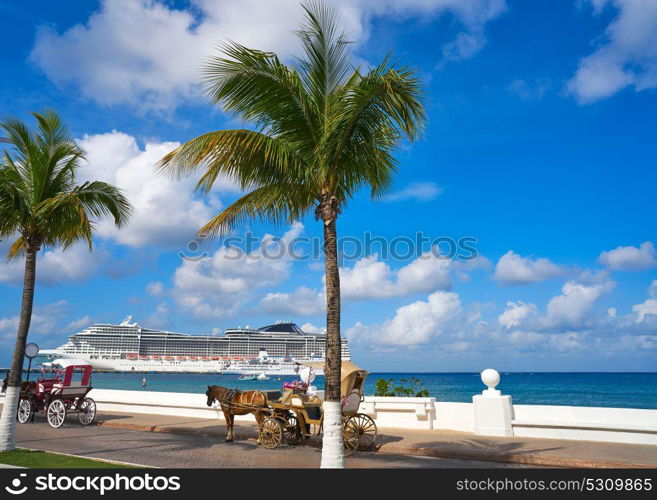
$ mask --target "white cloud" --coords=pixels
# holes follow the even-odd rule
[[[171,293],[177,304],[185,310],[190,311],[196,318],[207,319],[216,318],[234,314],[252,298],[252,292],[257,289],[277,285],[289,277],[292,261],[289,253],[285,252],[282,258],[266,257],[277,255],[279,245],[286,245],[303,232],[303,224],[295,223],[284,235],[279,242],[266,235],[263,239],[266,251],[264,256],[260,247],[247,255],[238,256],[236,250],[222,246],[213,255],[197,261],[185,260],[175,271],[173,281],[174,285]]]
[[[164,292],[164,286],[161,282],[157,281],[153,281],[155,282],[151,282],[146,286],[146,290],[147,294],[152,296],[157,297],[161,296]]]
[[[599,299],[614,288],[615,284],[605,272],[592,273],[583,271],[577,279],[568,281],[563,285],[561,294],[553,297],[548,301],[545,313],[541,313],[535,304],[521,301],[508,301],[505,309],[498,319],[498,323],[506,329],[516,329],[533,331],[541,334],[549,332],[559,333],[570,330],[590,327],[603,319],[595,316],[594,307]],[[616,313],[609,310],[606,318],[614,319]]]
[[[376,325],[366,326],[359,322],[347,330],[346,334],[349,339],[359,342],[399,346],[412,346],[426,343],[450,331],[451,327],[462,311],[460,299],[456,293],[439,291],[432,294],[424,301],[418,301],[399,308],[393,318]]]
[[[33,335],[47,335],[59,333],[57,327],[65,317],[68,309],[68,304],[64,299],[53,303],[42,306],[38,305],[34,307],[31,319],[29,334],[31,340]],[[15,340],[20,318],[18,314],[14,316],[5,318],[0,318],[0,340],[9,341]]]
[[[166,302],[161,302],[156,308],[155,312],[147,318],[147,325],[151,328],[156,328],[165,329],[171,327],[171,314],[169,306]]]
[[[657,299],[657,279],[652,281],[648,289],[648,293],[650,297]]]
[[[652,242],[646,241],[637,248],[633,246],[618,247],[613,250],[602,252],[598,260],[602,264],[610,270],[615,271],[641,271],[657,267],[657,253]]]
[[[380,323],[369,325],[357,322],[345,332],[351,342],[373,352],[394,352],[398,355],[413,355],[422,345],[422,352],[435,352],[437,356],[453,353],[467,352],[469,356],[499,359],[530,353],[541,358],[548,353],[569,354],[593,351],[605,356],[637,352],[644,356],[657,350],[657,300],[652,299],[635,307],[632,314],[618,315],[613,307],[598,313],[594,309],[600,298],[615,286],[606,273],[584,272],[577,279],[565,283],[561,294],[551,299],[543,313],[534,303],[519,301],[508,301],[504,310],[495,321],[486,321],[480,303],[463,304],[455,292],[436,292],[426,299],[399,308],[394,316]]]
[[[67,282],[78,282],[83,281],[91,277],[101,264],[109,258],[106,251],[96,248],[91,253],[86,244],[78,243],[66,250],[60,247],[39,252],[37,260],[37,283],[51,286]],[[0,282],[15,284],[22,284],[23,278],[25,261],[23,256],[10,261],[0,257]],[[7,253],[3,252],[2,257]]]
[[[268,293],[260,302],[260,307],[265,311],[274,314],[288,314],[309,316],[318,315],[324,313],[326,309],[326,299],[324,293],[319,291],[310,289],[302,285],[292,293]]]
[[[617,10],[617,14],[606,29],[603,43],[599,44],[591,54],[581,59],[576,73],[568,83],[568,90],[582,103],[588,103],[608,97],[625,88],[631,86],[637,91],[657,88],[657,2],[650,0],[591,0],[595,14],[600,14],[608,5]]]
[[[0,318],[0,339],[6,340],[10,340],[16,336],[19,322],[19,316],[14,316],[12,317],[4,318]]]
[[[311,323],[308,322],[303,324],[300,328],[305,332],[310,333],[323,333],[325,329],[326,328],[321,328]]]
[[[173,108],[184,99],[197,98],[199,74],[203,62],[220,40],[231,39],[254,48],[274,51],[287,57],[298,49],[294,32],[302,21],[303,13],[298,0],[280,0],[276,1],[246,0],[237,3],[229,0],[192,0],[189,10],[176,9],[161,1],[143,0],[103,0],[101,6],[85,22],[71,27],[60,33],[51,26],[43,26],[38,30],[31,58],[56,85],[78,87],[82,96],[103,105],[128,104],[143,110],[163,110]],[[455,60],[471,57],[483,47],[486,41],[485,25],[506,11],[505,0],[337,0],[333,3],[342,15],[341,23],[353,42],[362,42],[368,38],[370,20],[381,17],[424,19],[449,13],[457,20],[460,31],[454,41],[445,45],[442,50],[444,59]]]
[[[547,306],[547,314],[545,318],[545,325],[552,327],[560,327],[577,328],[584,325],[595,304],[600,297],[614,288],[615,282],[601,277],[598,283],[584,283],[573,281],[568,281],[562,288],[562,294],[551,299]]]
[[[514,80],[508,85],[507,90],[518,96],[522,101],[540,101],[551,86],[551,81],[544,79],[537,79],[531,82],[521,79]]]
[[[513,328],[534,320],[538,315],[538,310],[535,304],[531,303],[527,303],[520,301],[515,302],[511,301],[507,301],[506,308],[502,314],[498,318],[499,323],[506,328]]]
[[[636,322],[639,323],[643,322],[646,318],[647,315],[657,315],[657,299],[648,299],[642,303],[633,306],[632,309],[633,313],[637,316]]]
[[[430,201],[438,197],[443,191],[443,189],[433,182],[417,182],[409,185],[405,188],[399,191],[392,193],[384,199],[387,201],[401,201],[412,200],[420,202]]]
[[[657,280],[653,280],[648,288],[648,294],[650,298],[640,304],[637,304],[632,307],[632,311],[636,317],[635,323],[643,323],[647,315],[657,315]]]
[[[361,259],[355,263],[353,267],[344,267],[340,269],[341,291],[345,298],[361,300],[375,298],[385,298],[439,290],[447,290],[451,288],[452,282],[450,272],[452,265],[450,260],[435,257],[432,252],[428,252],[395,272],[385,263],[379,260],[377,255]]]
[[[545,258],[532,259],[527,257],[523,257],[510,250],[506,254],[501,257],[496,265],[493,278],[505,285],[520,285],[543,281],[560,276],[564,273],[563,269]]]
[[[114,131],[109,133],[85,136],[77,142],[87,153],[88,166],[78,172],[82,180],[101,180],[112,184],[122,189],[134,207],[133,219],[124,227],[118,230],[110,219],[104,219],[98,225],[96,233],[103,238],[111,238],[119,243],[133,247],[145,247],[155,245],[184,249],[185,245],[194,238],[196,233],[222,206],[215,192],[224,190],[231,191],[237,187],[229,181],[217,183],[214,192],[205,201],[194,196],[195,179],[188,177],[178,180],[165,177],[155,172],[154,165],[167,153],[180,144],[176,142],[147,142],[143,149],[139,147],[135,138],[120,132]]]
[[[74,331],[76,332],[93,324],[92,318],[87,315],[76,320],[70,322],[66,327],[67,330]]]

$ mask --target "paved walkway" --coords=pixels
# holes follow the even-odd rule
[[[59,430],[51,429],[42,416],[33,423],[17,426],[17,446],[61,453],[69,453],[90,458],[97,458],[153,467],[180,468],[319,468],[321,453],[319,448],[310,446],[284,447],[274,450],[267,450],[257,445],[254,439],[239,439],[232,443],[224,443],[223,438],[196,433],[181,435],[165,432],[152,432],[113,427],[109,425],[82,427],[71,418]],[[348,458],[346,464],[348,468],[487,468],[492,467],[517,469],[520,465],[477,461],[380,453],[359,453]]]
[[[225,443],[225,426],[222,420],[154,415],[103,412],[97,415],[98,426],[83,428],[71,416],[60,430],[51,429],[40,414],[34,424],[17,425],[19,446],[161,467],[318,467],[320,440],[312,439],[302,446],[273,451],[262,449],[255,442],[257,431],[255,424],[238,423],[235,427],[236,439],[235,443]],[[348,459],[348,467],[516,467],[520,466],[571,467],[657,468],[657,446],[583,441],[513,437],[507,438],[494,438],[453,431],[422,431],[392,428],[380,428],[378,436],[376,453],[359,453]]]
[[[599,442],[515,437],[503,438],[482,437],[469,433],[450,431],[421,431],[391,428],[381,428],[378,437],[378,453],[359,454],[366,456],[396,454],[478,461],[559,467],[638,467],[657,468],[657,446]],[[169,416],[138,414],[104,413],[97,416],[98,423],[104,428],[115,428],[202,437],[221,442],[225,437],[225,427],[222,421]],[[236,439],[243,445],[254,443],[257,433],[256,425],[239,423],[235,427]],[[318,440],[310,440],[305,448],[320,446]]]

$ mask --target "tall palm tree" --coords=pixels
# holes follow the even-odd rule
[[[12,450],[15,446],[14,432],[25,350],[31,320],[36,276],[37,253],[44,246],[51,247],[61,245],[65,248],[82,239],[92,248],[93,218],[111,216],[118,227],[128,222],[132,207],[119,189],[102,181],[76,183],[76,171],[80,166],[84,153],[75,143],[56,113],[47,110],[44,114],[33,113],[37,123],[37,130],[32,130],[21,120],[10,119],[0,123],[12,147],[5,152],[0,164],[0,239],[15,238],[8,257],[13,259],[25,254],[25,267],[22,300],[18,331],[8,381],[8,385],[0,423],[0,451]]]
[[[304,53],[295,67],[285,66],[275,54],[252,49],[230,41],[222,46],[222,54],[209,60],[204,70],[204,84],[210,100],[251,124],[252,128],[210,132],[191,140],[164,157],[158,165],[163,172],[181,176],[200,168],[203,174],[197,186],[198,191],[207,193],[220,176],[233,176],[247,193],[216,216],[198,232],[204,236],[215,237],[247,220],[259,220],[274,223],[296,220],[311,212],[323,223],[327,309],[324,423],[322,467],[343,467],[340,383],[341,355],[340,320],[340,286],[337,253],[336,221],[350,199],[364,187],[368,187],[373,198],[383,196],[390,186],[397,165],[393,154],[403,138],[415,139],[421,131],[425,117],[422,104],[422,88],[414,71],[407,67],[397,66],[388,58],[377,66],[363,72],[351,66],[348,42],[339,28],[336,12],[325,3],[303,4],[307,22],[297,31]]]

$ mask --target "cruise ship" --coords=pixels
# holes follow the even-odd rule
[[[326,334],[305,332],[292,322],[280,322],[257,329],[245,328],[229,329],[222,335],[192,335],[144,328],[129,317],[120,324],[95,324],[71,336],[65,344],[54,349],[40,351],[40,355],[47,358],[66,357],[87,360],[96,370],[132,372],[201,373],[219,373],[285,375],[294,375],[298,370],[299,363],[324,361],[325,357]],[[346,339],[342,339],[342,359],[350,359],[349,347]]]

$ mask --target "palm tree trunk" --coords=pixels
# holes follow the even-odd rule
[[[23,294],[18,332],[8,379],[8,384],[0,422],[0,451],[10,451],[15,449],[15,433],[16,419],[22,376],[25,348],[31,320],[33,304],[36,273],[36,261],[39,247],[30,246],[26,252]]]
[[[323,440],[321,468],[344,468],[344,454],[342,434],[341,375],[340,301],[340,282],[337,255],[337,235],[335,217],[330,219],[324,221],[325,274],[326,278],[327,318],[325,377],[325,400],[323,404]]]

